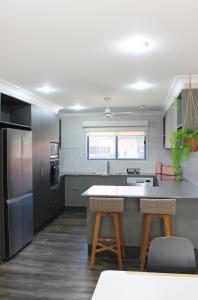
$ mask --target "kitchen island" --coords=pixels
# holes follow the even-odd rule
[[[158,177],[159,185],[151,187],[145,186],[113,186],[93,185],[82,194],[82,196],[87,198],[87,241],[90,249],[92,238],[92,231],[94,226],[95,214],[90,211],[88,203],[88,197],[123,197],[125,200],[123,218],[123,227],[125,243],[127,252],[134,256],[136,256],[141,243],[141,237],[143,226],[143,216],[139,210],[139,198],[177,198],[176,209],[176,214],[173,218],[173,229],[174,235],[190,239],[193,243],[195,248],[198,249],[198,186],[186,181],[181,182],[180,184],[163,182]],[[101,234],[105,236],[112,236],[112,227],[111,220],[105,217],[102,223]],[[162,226],[156,218],[152,225],[152,233],[151,238],[157,237],[162,235]]]

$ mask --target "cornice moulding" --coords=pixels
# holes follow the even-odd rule
[[[187,89],[189,84],[189,75],[178,75],[180,76],[176,76],[172,84],[168,94],[163,104],[162,109],[163,114],[165,114],[174,101],[175,98],[181,93],[182,89]],[[198,88],[198,75],[191,75],[191,78],[192,88]]]
[[[59,110],[63,108],[49,101],[44,98],[38,96],[28,91],[9,82],[2,79],[0,79],[0,92],[4,93],[10,96],[14,97],[18,99],[38,106],[46,109],[46,108],[56,113],[58,113]]]

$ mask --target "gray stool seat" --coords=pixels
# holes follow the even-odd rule
[[[144,214],[146,213],[157,214],[163,214],[174,215],[176,212],[176,199],[149,199],[143,198],[145,199],[140,199],[140,212]]]
[[[91,211],[96,212],[118,212],[122,213],[124,210],[124,199],[122,198],[110,198],[90,197],[89,199],[90,209]]]

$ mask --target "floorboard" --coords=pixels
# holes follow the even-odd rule
[[[0,265],[0,299],[25,300],[41,299],[44,300],[50,299],[57,300],[90,300],[92,296],[94,289],[101,271],[111,269],[117,269],[117,264],[115,259],[110,257],[103,257],[97,258],[94,270],[89,270],[86,239],[86,212],[65,212],[35,235],[33,242],[24,249],[11,260]],[[137,261],[125,261],[125,269],[130,270],[139,270]]]

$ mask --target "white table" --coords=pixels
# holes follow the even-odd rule
[[[165,274],[157,273],[136,272],[114,271],[105,271],[101,273],[101,274],[96,287],[92,300],[160,300],[193,300],[198,299],[198,276],[196,275]]]

